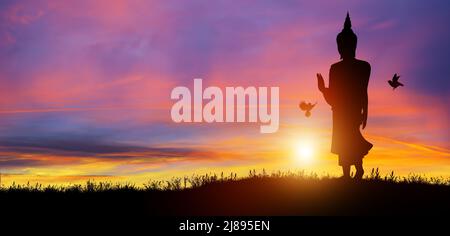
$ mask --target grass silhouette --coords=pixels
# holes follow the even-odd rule
[[[29,184],[21,185],[15,184],[0,188],[0,201],[2,205],[2,212],[12,214],[23,212],[34,214],[44,211],[57,214],[87,213],[99,216],[121,214],[158,215],[332,215],[416,215],[429,214],[436,215],[447,214],[450,210],[450,178],[428,178],[418,175],[410,175],[406,177],[395,176],[393,172],[386,176],[381,176],[378,169],[373,169],[362,181],[344,180],[327,176],[320,177],[314,173],[308,174],[303,171],[297,172],[272,172],[250,170],[248,176],[240,178],[234,172],[228,175],[218,174],[193,175],[181,178],[175,177],[167,181],[150,180],[142,186],[129,183],[121,184],[117,183],[89,181],[83,185],[58,186],[54,185]]]

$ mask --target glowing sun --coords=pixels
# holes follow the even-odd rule
[[[295,149],[296,159],[304,163],[309,163],[313,161],[314,155],[314,145],[311,144],[311,143],[303,141],[296,144]]]

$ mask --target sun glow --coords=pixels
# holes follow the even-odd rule
[[[304,141],[299,141],[299,142],[295,144],[295,156],[296,160],[304,164],[313,162],[315,155],[315,150],[314,146],[311,142],[302,140]]]

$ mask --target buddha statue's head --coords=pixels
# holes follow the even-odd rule
[[[351,22],[348,11],[347,14],[345,21],[343,30],[338,34],[336,39],[339,53],[341,55],[341,59],[352,58],[356,57],[355,56],[357,43],[357,37],[356,35],[351,28]]]

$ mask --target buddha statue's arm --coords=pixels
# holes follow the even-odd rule
[[[363,79],[364,79],[364,87],[363,95],[362,100],[363,98],[362,105],[362,127],[363,129],[366,127],[368,115],[368,86],[370,75],[371,69],[369,63],[368,65],[368,69],[367,67],[366,72]]]
[[[327,88],[325,87],[325,83],[323,78],[321,74],[319,74],[321,73],[317,74],[318,83],[318,87],[319,89],[322,93],[327,103],[331,106],[333,106],[332,99],[332,92],[330,88],[331,88],[331,77],[330,78],[329,88]],[[331,72],[330,75],[331,76]]]

